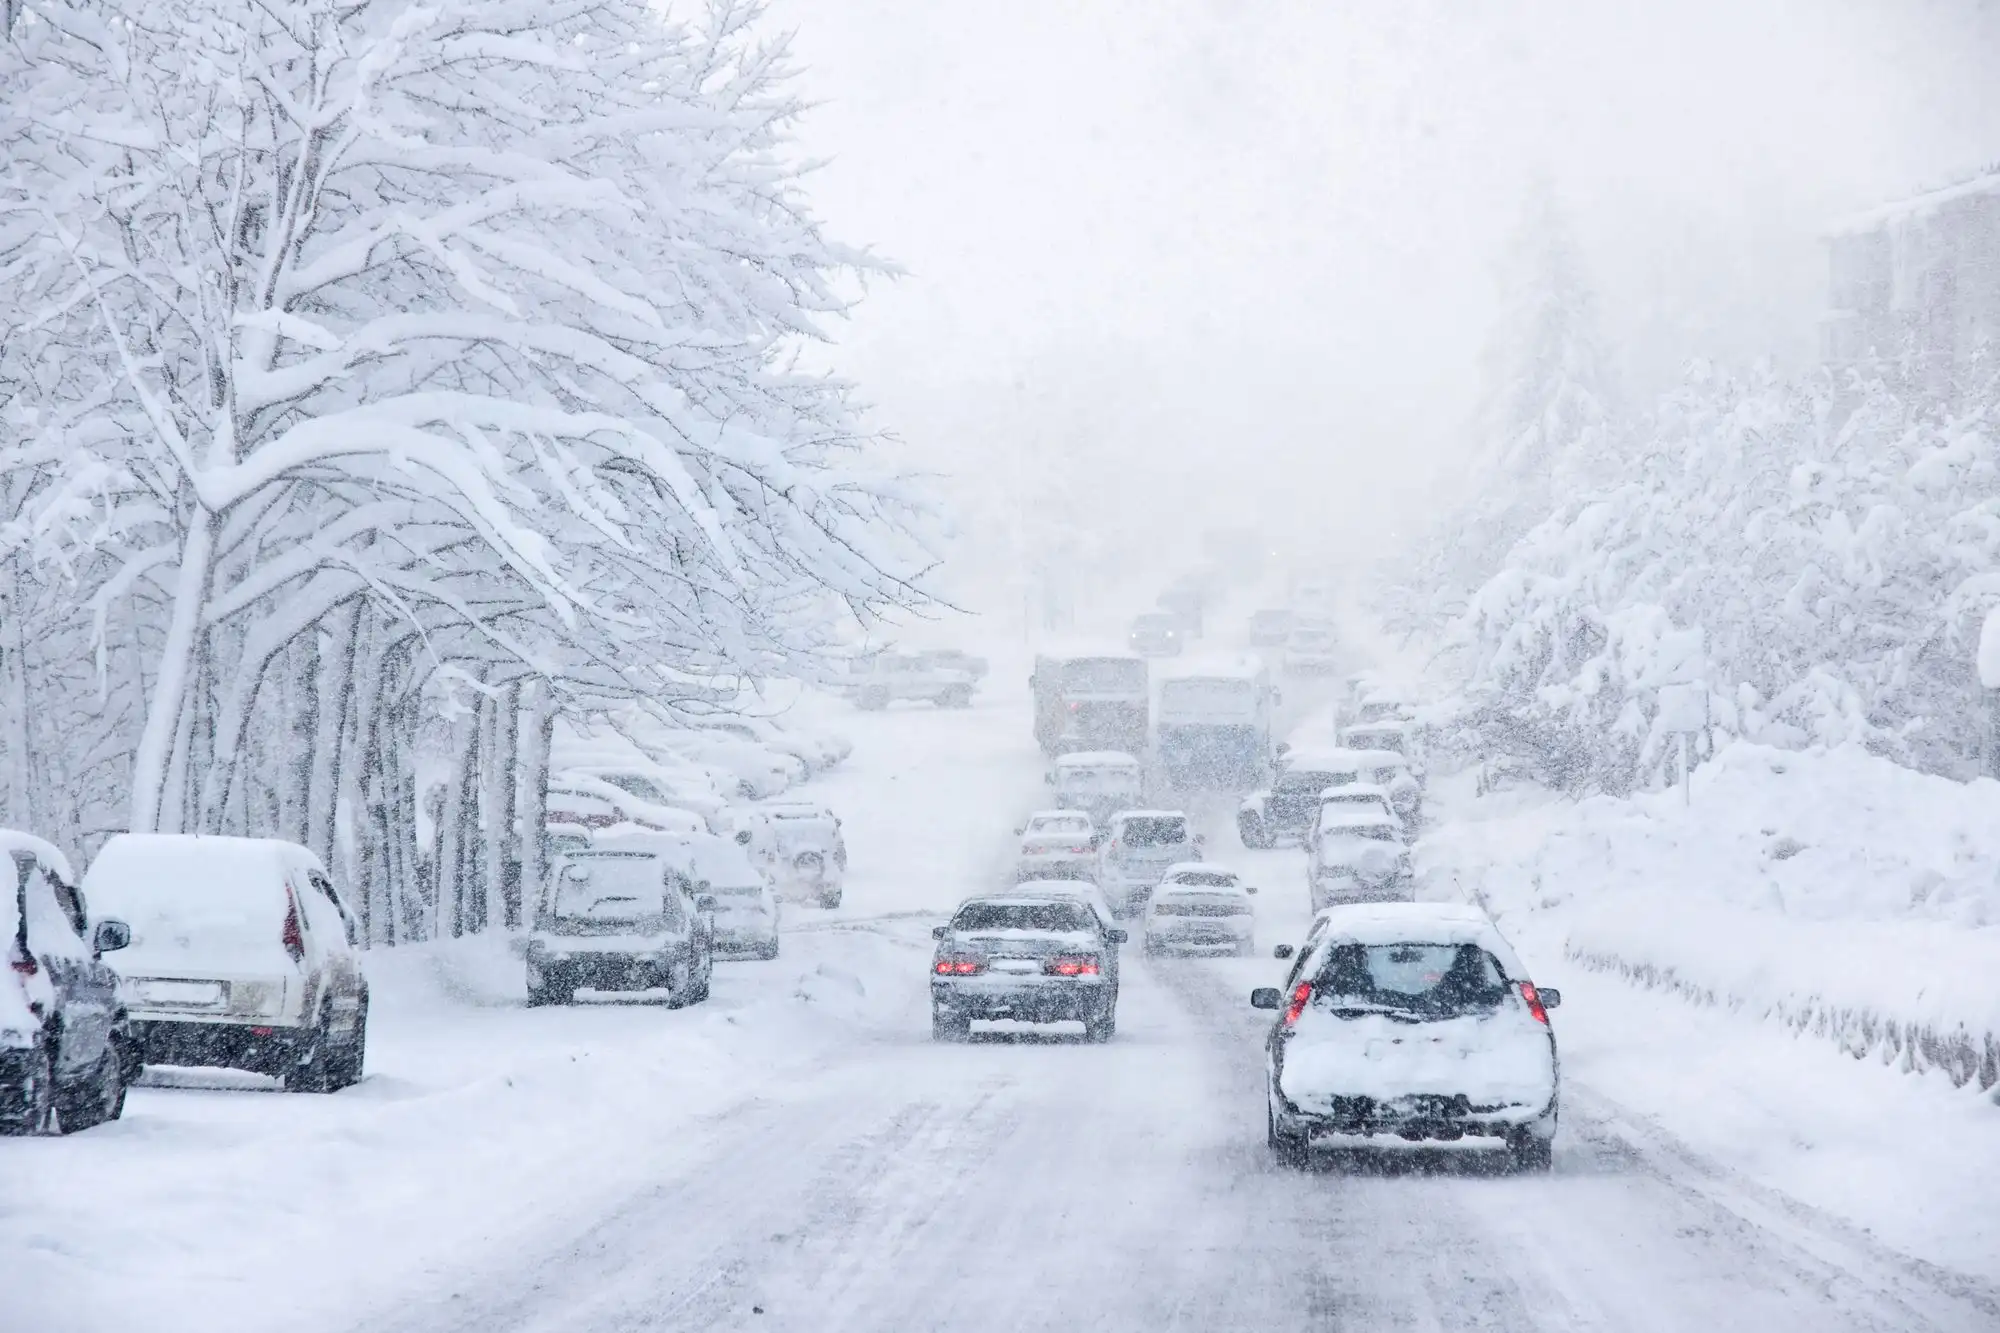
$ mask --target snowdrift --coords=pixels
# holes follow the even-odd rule
[[[1963,784],[1902,768],[1854,747],[1799,753],[1738,742],[1694,774],[1690,805],[1679,790],[1572,803],[1552,798],[1526,806],[1511,796],[1452,802],[1463,816],[1423,843],[1420,869],[1433,883],[1450,879],[1518,931],[1557,931],[1571,960],[1691,999],[1773,1021],[1909,1070],[1942,1069],[1956,1083],[1990,1090],[2000,1083],[2000,782]]]

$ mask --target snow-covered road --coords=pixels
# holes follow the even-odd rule
[[[7,1144],[0,1186],[0,1264],[22,1266],[22,1328],[434,1333],[583,1330],[1244,1329],[1988,1330],[2000,1326],[1993,1272],[1929,1264],[1695,1149],[1591,1076],[1609,1044],[1570,977],[1567,1099],[1553,1176],[1490,1174],[1485,1157],[1439,1152],[1286,1171],[1266,1161],[1259,1043],[1266,1020],[1244,998],[1277,971],[1274,962],[1126,960],[1118,1039],[1104,1047],[1010,1035],[933,1046],[927,1024],[928,927],[960,896],[995,881],[1017,816],[1040,801],[1039,768],[1019,694],[997,681],[991,700],[964,714],[919,708],[843,720],[858,742],[851,764],[818,787],[845,815],[855,870],[841,911],[794,916],[780,961],[721,968],[714,1004],[680,1012],[640,1004],[522,1010],[511,958],[377,957],[378,1039],[364,1085],[328,1099],[257,1095],[204,1076],[135,1092],[126,1122],[76,1137]],[[1307,917],[1298,852],[1241,853],[1220,803],[1203,810],[1212,848],[1258,881],[1260,945],[1296,937]]]

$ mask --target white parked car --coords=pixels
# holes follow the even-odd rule
[[[145,1064],[234,1067],[278,1077],[289,1091],[332,1092],[362,1078],[370,997],[362,967],[357,926],[317,858],[304,847],[274,839],[125,833],[111,838],[88,868],[83,890],[93,909],[129,923],[131,944],[117,959],[135,1039]]]
[[[843,898],[847,855],[840,819],[826,806],[804,801],[780,801],[730,811],[723,833],[745,848],[762,875],[771,883],[781,900],[810,901],[826,909],[839,906]]]
[[[1121,751],[1079,751],[1057,756],[1048,779],[1058,808],[1084,812],[1097,824],[1103,824],[1119,811],[1134,808],[1143,800],[1143,767],[1138,759]]]
[[[604,783],[650,805],[687,810],[711,823],[729,803],[718,789],[707,770],[674,756],[672,762],[646,761],[607,762],[582,762],[560,766],[559,776],[591,779]]]
[[[779,956],[781,909],[775,892],[754,866],[745,848],[735,841],[703,833],[678,838],[682,866],[692,880],[697,894],[713,898],[714,949],[720,956],[771,959]]]
[[[1248,957],[1254,946],[1254,918],[1250,899],[1257,891],[1232,870],[1198,861],[1171,866],[1153,892],[1147,906],[1142,934],[1143,948],[1148,954],[1225,952],[1238,957]]]
[[[1281,1163],[1303,1166],[1314,1141],[1378,1144],[1487,1138],[1503,1143],[1519,1171],[1549,1171],[1559,1115],[1560,1065],[1548,1012],[1561,1003],[1558,991],[1538,988],[1492,922],[1476,908],[1460,904],[1408,903],[1336,908],[1318,913],[1300,950],[1280,945],[1275,955],[1294,960],[1283,986],[1252,991],[1252,1005],[1280,1013],[1267,1038],[1267,1144]]]
[[[698,813],[679,807],[662,805],[646,800],[607,779],[576,770],[567,770],[553,777],[547,788],[547,821],[552,824],[572,825],[595,830],[628,823],[657,832],[687,833],[708,830],[708,821]]]
[[[979,679],[969,670],[924,654],[887,651],[857,661],[846,689],[859,709],[879,710],[898,700],[927,701],[942,707],[969,708]]]
[[[806,767],[797,757],[771,749],[763,744],[717,731],[688,729],[669,732],[658,738],[658,745],[701,766],[727,775],[724,780],[733,784],[733,794],[746,799],[761,800],[780,795],[806,778]]]
[[[834,767],[851,753],[851,743],[827,734],[781,726],[769,718],[739,715],[704,718],[697,724],[699,728],[753,743],[799,760],[808,776]]]
[[[1335,805],[1322,810],[1308,859],[1309,895],[1314,912],[1336,904],[1403,901],[1411,897],[1413,882],[1411,855],[1403,841],[1400,822],[1390,815],[1360,807]]]
[[[1096,830],[1090,816],[1076,809],[1034,812],[1016,832],[1020,840],[1016,863],[1017,880],[1088,880],[1093,877],[1096,863]]]

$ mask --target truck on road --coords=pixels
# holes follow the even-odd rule
[[[1155,753],[1168,782],[1173,786],[1244,792],[1264,785],[1272,758],[1272,720],[1279,698],[1266,669],[1257,658],[1240,658],[1174,667],[1162,679],[1156,713]]]
[[[1149,678],[1146,660],[1130,653],[1085,652],[1037,655],[1030,683],[1033,696],[1035,737],[1044,754],[1052,757],[1075,751],[1106,750],[1138,755],[1146,751],[1149,729]]]

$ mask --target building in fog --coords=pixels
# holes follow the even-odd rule
[[[1881,206],[1842,221],[1827,233],[1830,270],[1829,312],[1823,322],[1822,349],[1830,364],[1850,364],[1873,355],[1904,361],[1931,386],[1944,389],[1984,344],[2000,355],[2000,162],[1986,172],[1956,184]]]

